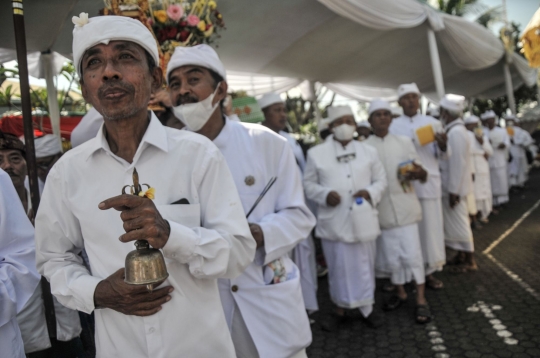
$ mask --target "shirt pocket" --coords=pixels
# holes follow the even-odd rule
[[[197,227],[201,227],[201,221],[200,204],[176,204],[170,205],[157,205],[156,206],[162,217],[166,220],[172,221],[183,225],[189,228]]]

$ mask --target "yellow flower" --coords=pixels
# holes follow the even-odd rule
[[[204,32],[204,36],[206,37],[210,37],[213,33],[214,29],[214,26],[211,26],[208,30]]]
[[[144,191],[139,192],[139,196],[148,198],[152,200],[155,198],[155,188],[151,187],[150,188]]]
[[[165,10],[158,10],[153,12],[154,16],[158,22],[163,23],[165,23],[166,22],[168,18],[167,14]]]
[[[203,20],[201,20],[198,24],[197,26],[199,30],[204,32],[205,30],[206,32],[206,22]]]
[[[215,1],[211,0],[208,3],[208,7],[212,10],[216,9],[217,5]]]

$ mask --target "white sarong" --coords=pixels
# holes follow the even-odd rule
[[[300,272],[300,281],[302,293],[306,310],[311,313],[318,311],[317,290],[318,286],[316,265],[315,256],[315,247],[311,233],[307,238],[299,243],[293,250],[293,260],[297,266]]]
[[[322,239],[321,241],[328,268],[328,278],[330,295],[333,302],[339,307],[350,309],[359,308],[365,306],[371,307],[374,302],[376,240],[365,243],[346,243]]]
[[[417,284],[423,284],[425,281],[425,274],[423,264],[422,249],[421,249],[418,225],[416,223],[389,229],[382,230],[381,235],[377,240],[376,267],[377,277],[390,277],[392,283],[398,285],[402,285],[411,281],[415,280]]]
[[[454,208],[450,208],[449,199],[447,196],[443,196],[442,201],[443,199],[444,228],[445,242],[447,247],[451,248],[458,251],[474,252],[474,247],[472,231],[471,230],[466,197],[461,197],[459,203]]]
[[[490,168],[491,187],[493,196],[493,205],[497,206],[505,203],[509,201],[508,192],[508,175],[506,167],[501,167],[499,168]]]
[[[441,203],[441,199],[429,199],[419,198],[422,208],[422,219],[418,224],[418,226],[425,270],[425,274],[429,275],[437,271],[441,271],[446,261],[443,221],[443,215]]]

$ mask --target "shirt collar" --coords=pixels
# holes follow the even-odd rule
[[[445,129],[447,132],[452,128],[459,124],[464,125],[464,121],[460,118],[457,119],[453,121],[449,124],[445,126]]]
[[[146,144],[151,145],[165,152],[168,152],[168,142],[166,130],[157,118],[153,111],[150,111],[151,115],[150,122],[135,154],[135,158],[139,156],[139,152],[142,151]],[[103,150],[112,153],[104,134],[104,123],[103,123],[92,143],[91,148],[86,159],[87,160],[95,153],[99,150]]]
[[[227,144],[231,135],[232,131],[232,127],[237,123],[232,122],[226,115],[225,118],[225,123],[221,131],[218,135],[213,141],[215,145],[219,148],[224,148]]]

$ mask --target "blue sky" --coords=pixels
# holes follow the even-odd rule
[[[527,25],[529,21],[540,5],[540,0],[506,0],[507,8],[507,12],[508,20],[521,24],[520,28],[522,32]],[[481,0],[481,2],[490,7],[500,6],[502,4],[502,0]],[[494,30],[499,29],[501,25],[496,25],[498,26],[494,26]]]

